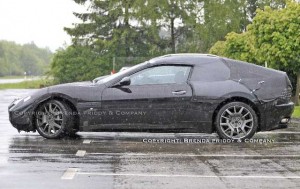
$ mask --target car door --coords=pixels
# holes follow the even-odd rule
[[[110,87],[104,90],[102,97],[102,108],[111,113],[111,116],[107,115],[103,121],[108,124],[112,123],[117,124],[123,124],[122,128],[126,128],[126,124],[131,126],[132,130],[135,124],[140,124],[137,129],[160,129],[170,127],[175,127],[176,122],[179,122],[192,96],[192,91],[187,82],[191,68],[192,67],[181,65],[162,65],[160,66],[154,66],[140,71],[129,76],[131,81],[130,85],[115,87]]]
[[[180,120],[190,101],[192,96],[192,91],[190,87],[187,82],[191,68],[192,67],[181,65],[163,65],[159,66],[155,66],[144,70],[131,76],[131,86],[147,86],[147,90],[149,98],[150,118],[147,120],[150,125],[150,129],[154,129],[156,126],[160,128],[164,127],[166,128],[175,127]]]
[[[150,115],[149,99],[148,90],[147,86],[133,86],[129,85],[127,86],[114,86],[106,88],[103,92],[102,95],[101,107],[102,111],[107,112],[99,121],[103,124],[111,125],[112,124],[118,125],[122,125],[122,127],[116,129],[135,129],[134,124],[141,124],[148,123]]]

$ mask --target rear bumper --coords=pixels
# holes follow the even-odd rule
[[[264,118],[265,122],[262,122],[261,129],[263,131],[265,131],[277,129],[287,128],[288,124],[289,123],[281,123],[282,120],[286,118],[289,119],[290,119],[292,114],[294,110],[294,103],[292,102],[290,102],[286,104],[274,105],[267,105],[264,111],[262,118],[263,120]]]

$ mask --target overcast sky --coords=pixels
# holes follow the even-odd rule
[[[14,41],[20,44],[28,43],[32,41],[39,47],[49,47],[53,52],[59,47],[63,46],[64,42],[70,43],[70,37],[64,32],[63,27],[68,26],[72,26],[72,23],[80,21],[71,13],[85,10],[83,6],[78,5],[72,0],[0,0],[0,40],[5,40]]]

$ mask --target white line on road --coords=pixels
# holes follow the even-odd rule
[[[76,154],[76,156],[83,157],[84,157],[84,156],[86,153],[86,151],[82,150],[78,150]]]
[[[274,176],[256,175],[230,175],[226,176],[208,175],[185,175],[159,174],[148,174],[130,173],[105,173],[87,172],[79,172],[76,174],[81,175],[86,175],[105,176],[126,176],[145,177],[178,177],[197,178],[245,178],[264,179],[300,179],[300,176]]]
[[[300,142],[272,142],[275,144],[300,144]]]
[[[281,158],[279,157],[288,158],[296,158],[300,157],[300,155],[287,155],[283,154],[273,155],[260,155],[254,154],[256,155],[246,154],[169,154],[163,153],[165,154],[159,153],[87,153],[85,154],[96,155],[101,155],[120,156],[155,156],[159,157],[166,156],[171,156],[190,157],[247,157],[270,158]]]
[[[259,132],[255,134],[300,134],[300,132],[296,131],[266,131],[264,132]]]
[[[90,144],[91,142],[91,140],[85,140],[84,139],[83,144]]]
[[[61,178],[63,180],[72,180],[76,174],[77,171],[78,173],[78,168],[68,168],[65,172]]]

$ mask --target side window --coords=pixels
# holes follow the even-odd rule
[[[188,78],[190,70],[190,66],[177,66],[173,65],[175,66],[159,66],[145,69],[130,76],[131,81],[131,85],[139,85],[158,84],[167,84],[178,83],[178,84],[186,82]]]

